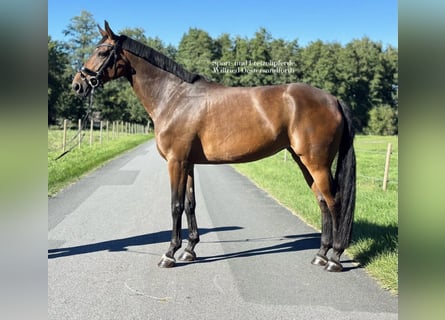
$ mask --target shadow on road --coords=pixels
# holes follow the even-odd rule
[[[320,242],[320,234],[316,233],[296,235],[277,237],[246,239],[237,239],[214,241],[202,241],[202,243],[218,243],[222,244],[249,243],[280,242],[271,246],[260,246],[253,249],[213,256],[203,257],[198,257],[198,262],[202,263],[240,257],[245,257],[268,254],[289,252],[312,249],[318,249]],[[148,245],[157,243],[170,242],[171,231],[161,231],[154,233],[146,234],[132,237],[101,242],[71,247],[54,248],[48,250],[48,259],[60,258],[63,257],[102,251],[126,251],[132,246]],[[199,228],[200,235],[212,232],[217,232],[232,231],[242,229],[242,227],[236,226],[228,226],[230,227],[207,228]],[[185,238],[186,230],[183,230],[183,238]]]
[[[247,250],[206,257],[198,257],[198,262],[203,263],[235,258],[247,257],[259,255],[274,254],[307,250],[316,249],[320,247],[320,233],[310,233],[308,234],[293,235],[281,237],[260,238],[239,240],[232,240],[214,241],[220,243],[237,243],[260,242],[278,242],[280,243],[269,246],[262,246]]]
[[[307,234],[293,235],[278,237],[235,239],[212,241],[202,241],[203,244],[219,243],[224,246],[224,250],[229,252],[223,254],[210,256],[202,256],[198,257],[196,262],[201,263],[207,263],[230,259],[242,258],[261,255],[275,254],[307,250],[318,249],[320,245],[320,233],[309,233]],[[137,246],[168,242],[170,241],[171,231],[162,231],[138,236],[71,247],[56,248],[48,250],[48,259],[52,259],[102,251],[127,251],[132,246]],[[219,232],[239,230],[244,228],[237,226],[228,226],[230,227],[206,228],[199,228],[200,235],[213,232]],[[247,243],[255,243],[254,248],[241,251],[237,248],[238,242],[240,247]],[[177,267],[189,264],[187,263],[182,263],[178,261]],[[357,267],[346,267],[343,271],[348,271]],[[264,246],[264,243],[270,243],[271,241],[275,244]],[[182,230],[184,240],[186,230]],[[341,261],[344,262],[352,262],[350,261]]]
[[[171,231],[162,231],[158,232],[147,234],[126,238],[107,241],[71,247],[48,249],[48,259],[63,257],[82,254],[104,251],[127,251],[128,247],[135,246],[154,244],[158,243],[169,242],[171,238]],[[210,232],[218,232],[238,230],[243,228],[237,226],[229,226],[229,227],[205,228],[199,228],[200,236]],[[183,230],[183,238],[186,239],[185,234],[186,230]]]

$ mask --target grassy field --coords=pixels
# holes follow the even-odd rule
[[[398,294],[398,137],[362,136],[356,136],[355,145],[357,161],[357,194],[353,240],[347,253],[362,265],[368,273],[378,280],[382,286],[394,293]],[[283,151],[273,156],[257,162],[235,165],[236,169],[248,177],[309,224],[320,230],[321,226],[321,218],[319,208],[298,167],[293,161],[289,153],[286,158]],[[388,187],[386,191],[382,190],[383,175],[385,164],[386,150],[388,142],[392,142],[392,151]]]
[[[48,196],[53,195],[67,185],[73,182],[86,173],[100,166],[105,162],[113,158],[119,154],[136,146],[150,139],[153,135],[142,134],[124,135],[117,137],[109,137],[109,139],[103,138],[102,144],[99,143],[99,132],[94,132],[92,146],[89,145],[89,134],[86,134],[81,143],[81,147],[76,147],[70,152],[58,160],[54,160],[62,153],[61,147],[62,135],[62,130],[48,130]],[[68,141],[75,137],[76,131],[69,131],[67,135]],[[77,145],[77,137],[67,146]]]

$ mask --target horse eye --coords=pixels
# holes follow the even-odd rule
[[[97,54],[102,57],[107,57],[109,55],[109,51],[102,51]]]

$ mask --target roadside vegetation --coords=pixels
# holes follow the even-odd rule
[[[398,293],[398,136],[356,136],[355,145],[357,161],[357,192],[355,218],[352,243],[346,253],[356,261],[385,288],[396,294]],[[318,230],[321,230],[321,217],[319,208],[311,191],[308,187],[297,165],[289,154],[285,156],[285,150],[273,156],[256,162],[234,165],[237,170],[248,177],[298,216]],[[382,190],[383,175],[385,164],[386,150],[388,142],[392,143],[392,151],[390,166],[388,186],[386,191]]]
[[[89,145],[87,139],[83,139],[82,144],[80,148],[76,146],[73,150],[58,160],[55,159],[62,153],[59,142],[62,134],[60,130],[48,130],[48,166],[48,195],[51,196],[55,194],[63,188],[79,179],[83,175],[102,165],[109,160],[126,151],[133,148],[146,141],[153,138],[153,134],[138,134],[122,136],[108,141],[104,141],[102,144],[96,143]],[[75,132],[70,132],[70,136],[74,136]]]

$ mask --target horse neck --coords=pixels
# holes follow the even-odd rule
[[[162,110],[168,106],[168,100],[171,99],[173,94],[183,82],[182,80],[175,76],[130,53],[125,55],[130,63],[130,68],[132,71],[128,77],[127,77],[131,84],[136,95],[152,119],[156,124],[157,115],[161,114]]]

